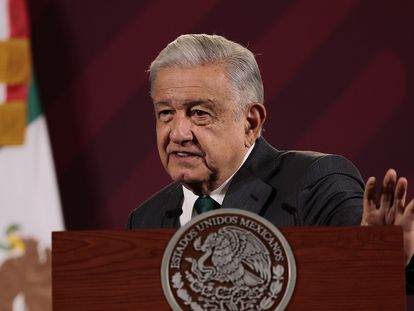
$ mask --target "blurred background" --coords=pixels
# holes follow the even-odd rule
[[[369,0],[187,1],[86,0],[38,0],[28,2],[30,21],[33,59],[40,96],[47,121],[55,163],[66,229],[107,229],[124,228],[129,212],[170,181],[160,163],[156,149],[153,111],[150,97],[147,70],[150,63],[167,44],[183,33],[199,33],[220,34],[247,47],[255,53],[263,76],[268,117],[263,136],[278,149],[302,149],[341,154],[354,161],[365,179],[373,174],[381,179],[387,168],[392,167],[414,182],[413,118],[414,114],[414,2],[408,0],[382,1]]]

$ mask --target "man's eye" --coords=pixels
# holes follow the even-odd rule
[[[208,112],[201,110],[195,109],[197,110],[193,110],[191,113],[193,116],[200,117],[208,116],[209,114]]]
[[[167,110],[162,110],[158,112],[158,117],[162,120],[163,120],[167,119],[171,117],[173,113],[173,110],[171,110],[165,109]]]

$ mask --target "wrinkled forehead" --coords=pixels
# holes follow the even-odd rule
[[[177,66],[167,67],[160,69],[152,85],[151,94],[154,101],[159,100],[159,97],[174,96],[182,97],[189,96],[196,98],[197,97],[209,99],[210,98],[220,97],[221,99],[230,100],[234,100],[234,91],[232,86],[226,76],[223,66],[220,64],[187,67]]]
[[[230,84],[232,82],[228,78],[228,70],[227,65],[223,60],[218,62],[211,63],[192,65],[188,65],[180,64],[160,66],[156,68],[155,72],[151,72],[150,79],[150,84],[151,94],[153,90],[155,82],[156,82],[160,72],[167,71],[177,74],[183,71],[200,71],[205,68],[214,68],[215,72],[220,72],[227,80]]]

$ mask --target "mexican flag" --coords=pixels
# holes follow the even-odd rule
[[[64,229],[59,196],[45,117],[44,117],[32,72],[28,20],[25,0],[0,0],[0,310],[51,310],[51,288],[50,259],[51,231]]]

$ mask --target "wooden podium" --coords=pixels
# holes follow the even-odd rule
[[[405,302],[404,267],[402,245],[402,232],[400,227],[362,227],[306,228],[281,228],[280,230],[289,242],[295,257],[297,269],[297,280],[293,295],[287,310],[405,310]],[[163,294],[160,276],[161,263],[164,250],[175,230],[168,229],[159,230],[54,232],[52,254],[53,309],[58,311],[71,310],[81,311],[126,310],[171,310]]]

